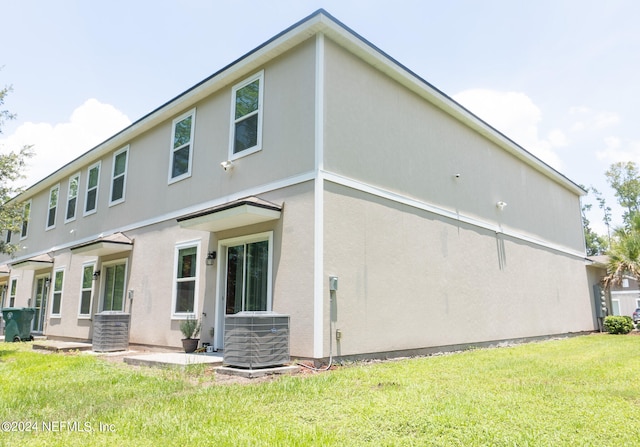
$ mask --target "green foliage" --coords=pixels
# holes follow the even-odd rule
[[[607,275],[604,279],[606,287],[610,287],[613,284],[619,284],[622,279],[625,275],[630,275],[636,278],[640,278],[640,214],[634,214],[626,227],[617,229],[609,251],[609,261],[607,267]]]
[[[25,146],[18,150],[7,150],[2,146],[0,146],[0,232],[6,233],[7,231],[16,232],[20,231],[22,223],[22,219],[23,205],[13,199],[21,192],[21,188],[16,186],[16,182],[24,177],[23,173],[25,166],[26,160],[33,155],[31,146]],[[15,115],[11,113],[7,110],[3,110],[6,95],[11,91],[11,87],[6,87],[0,90],[0,134],[2,134],[4,123],[8,120],[14,119]],[[14,253],[18,247],[14,244],[6,243],[4,236],[0,242],[0,252],[10,254]]]
[[[599,235],[591,229],[590,222],[586,216],[586,212],[590,210],[592,206],[591,204],[584,204],[582,207],[582,219],[586,246],[587,256],[591,256],[600,255],[606,253],[608,245],[607,241],[604,237]]]
[[[634,327],[633,321],[631,317],[627,316],[616,316],[610,315],[604,318],[604,328],[608,333],[613,334],[628,334]]]
[[[197,319],[189,317],[180,323],[180,329],[185,339],[193,338],[197,338],[200,332],[201,326],[201,322]]]
[[[632,216],[640,210],[640,173],[635,162],[630,161],[628,162],[620,162],[612,164],[609,169],[605,174],[608,182],[615,192],[618,201],[621,206],[626,209],[623,219],[625,223],[628,223]]]

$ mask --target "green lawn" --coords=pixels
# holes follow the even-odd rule
[[[30,344],[0,344],[0,421],[3,421],[0,445],[15,446],[324,446],[393,446],[640,446],[640,336],[616,336],[603,334],[493,349],[472,350],[457,354],[371,364],[354,364],[326,373],[288,377],[246,385],[219,385],[201,366],[186,371],[139,368],[108,362],[89,354],[45,354],[31,351]]]

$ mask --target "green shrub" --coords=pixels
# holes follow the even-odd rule
[[[633,321],[631,317],[627,316],[615,316],[609,315],[604,320],[604,329],[611,334],[628,334],[633,328]]]

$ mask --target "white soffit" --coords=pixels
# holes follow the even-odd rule
[[[6,264],[2,264],[4,265],[0,265],[0,279],[8,278],[10,275],[10,267]]]
[[[11,268],[17,270],[38,270],[47,268],[51,268],[53,265],[53,258],[48,254],[43,254],[15,263],[16,264],[11,264]]]
[[[114,254],[132,251],[133,247],[133,241],[121,233],[115,233],[115,234],[97,239],[84,244],[73,247],[71,249],[72,254],[76,255],[91,256],[106,256]]]
[[[250,198],[242,199],[181,217],[177,219],[179,225],[183,228],[214,232],[272,221],[280,219],[281,215],[282,207],[277,205],[251,196]]]

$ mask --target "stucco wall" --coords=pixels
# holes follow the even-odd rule
[[[325,194],[325,272],[339,277],[339,288],[335,302],[335,328],[343,333],[334,355],[347,355],[400,350],[594,330],[591,310],[588,279],[583,260],[522,242],[338,185],[327,183]],[[325,323],[328,328],[330,309],[325,303]],[[329,354],[326,338],[325,355]]]
[[[114,229],[139,224],[143,225],[160,221],[166,216],[188,207],[223,198],[312,171],[315,159],[313,150],[314,129],[315,47],[313,38],[252,72],[264,70],[264,81],[262,150],[234,161],[234,169],[226,173],[219,164],[229,158],[229,139],[231,120],[231,87],[244,80],[244,76],[234,80],[227,86],[195,104],[187,104],[176,115],[127,142],[129,149],[126,185],[126,201],[109,207],[113,154],[126,144],[115,145],[112,152],[97,159],[90,159],[76,171],[81,174],[76,221],[64,223],[69,176],[47,178],[38,188],[43,190],[31,198],[29,189],[20,200],[32,200],[28,237],[19,244],[23,248],[16,254],[17,258],[71,244],[75,241],[110,232]],[[194,108],[196,112],[193,147],[192,176],[168,185],[172,119]],[[97,206],[97,212],[83,217],[86,195],[87,168],[99,160],[101,164]],[[56,228],[44,232],[48,208],[49,186],[60,183]],[[9,258],[0,256],[5,263]],[[19,235],[14,235],[15,243]]]
[[[408,196],[462,215],[481,220],[578,251],[584,251],[579,199],[577,195],[523,162],[422,98],[328,40],[326,44],[325,147],[325,168],[342,176]],[[500,213],[495,206],[499,200],[509,205]]]

